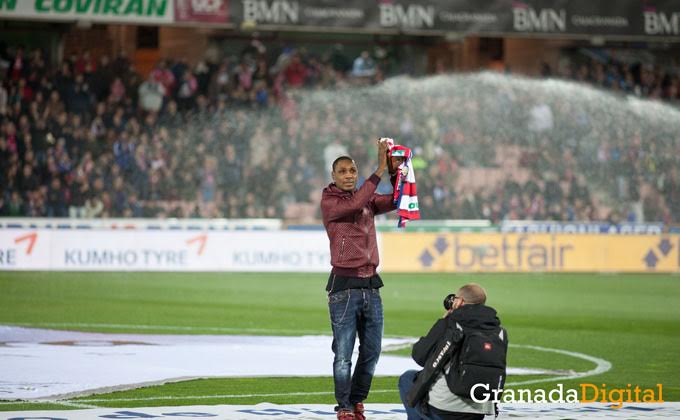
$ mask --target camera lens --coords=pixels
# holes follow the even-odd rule
[[[451,309],[453,305],[453,301],[455,298],[455,294],[450,294],[448,295],[447,295],[443,302],[444,307],[446,310],[450,310]]]

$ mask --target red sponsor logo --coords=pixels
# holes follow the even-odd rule
[[[22,242],[28,241],[28,246],[26,250],[26,255],[31,255],[32,252],[38,237],[38,233],[37,232],[33,232],[33,233],[26,234],[15,238],[14,241],[15,244],[18,244]]]
[[[228,23],[229,19],[228,0],[176,0],[175,5],[175,19],[180,22],[194,22],[217,23]]]
[[[190,239],[186,241],[187,245],[191,245],[195,243],[198,243],[199,245],[197,253],[199,256],[202,255],[205,249],[207,241],[207,234],[203,234],[196,237]]]

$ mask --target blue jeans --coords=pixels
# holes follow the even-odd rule
[[[415,380],[416,374],[419,371],[413,370],[408,370],[400,376],[398,385],[401,401],[404,406],[409,420],[439,420],[440,418],[436,414],[430,413],[426,415],[422,413],[420,405],[410,408],[406,402],[406,396],[412,387]]]
[[[338,403],[338,409],[353,409],[354,405],[365,400],[368,394],[375,369],[381,350],[381,342],[383,330],[383,311],[381,299],[378,289],[347,289],[329,294],[329,309],[333,335],[332,349],[335,355],[333,365],[335,396]],[[357,334],[359,338],[359,355],[353,376],[351,373],[352,361],[351,359]]]

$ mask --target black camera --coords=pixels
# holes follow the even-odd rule
[[[447,295],[443,302],[444,308],[447,310],[451,310],[453,306],[454,298],[455,300],[456,296],[455,294],[450,294],[448,295]]]

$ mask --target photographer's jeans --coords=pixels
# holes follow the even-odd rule
[[[355,404],[364,401],[368,394],[375,369],[381,350],[381,342],[383,331],[383,310],[379,289],[348,289],[329,294],[329,309],[333,335],[332,349],[335,355],[333,364],[335,391],[335,396],[338,403],[338,409],[348,409],[353,410]],[[351,371],[352,363],[351,359],[357,334],[359,338],[359,354],[353,376]]]
[[[432,411],[436,410],[432,406],[428,406],[428,413],[423,413],[423,407],[419,405],[415,407],[409,407],[407,403],[407,395],[413,386],[417,375],[418,371],[414,370],[408,370],[401,375],[398,382],[398,387],[401,400],[407,414],[407,420],[442,420],[442,417]],[[468,413],[456,413],[448,412],[445,418],[449,419],[470,420],[484,420],[484,414]]]
[[[428,416],[421,412],[420,407],[409,407],[406,403],[406,396],[412,387],[418,371],[414,370],[410,370],[403,373],[399,379],[398,386],[401,399],[407,414],[407,420],[442,420],[434,414]]]

